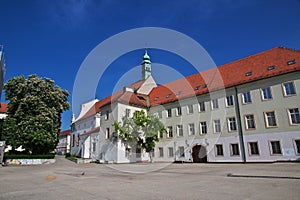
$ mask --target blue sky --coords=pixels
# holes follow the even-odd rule
[[[6,64],[5,81],[15,76],[35,74],[55,80],[56,84],[72,93],[73,85],[76,74],[82,63],[91,50],[104,40],[120,32],[135,28],[146,27],[161,27],[175,30],[190,36],[203,46],[218,66],[277,46],[282,46],[300,50],[300,0],[266,0],[262,1],[258,0],[245,1],[241,0],[220,0],[216,1],[198,0],[169,0],[163,1],[157,0],[147,1],[129,0],[125,1],[119,0],[57,0],[0,0],[0,44],[4,45]],[[96,96],[102,98],[110,94],[123,73],[127,73],[131,68],[140,65],[144,50],[140,49],[122,56],[111,64],[100,81]],[[196,72],[187,62],[167,52],[148,49],[152,62],[161,63],[176,69],[186,76]],[[62,129],[68,129],[70,124],[72,108],[62,116],[63,124]],[[159,69],[153,69],[158,74]]]

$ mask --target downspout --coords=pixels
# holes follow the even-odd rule
[[[173,150],[174,154],[174,162],[178,161],[177,160],[176,157],[177,159],[177,154],[176,145],[176,141],[174,141],[174,152]]]
[[[239,100],[238,95],[237,88],[235,85],[234,89],[235,87],[235,96],[236,102],[235,107],[237,119],[238,124],[239,128],[238,131],[241,149],[242,161],[244,163],[248,162],[246,160],[245,146],[244,141],[244,135],[242,127],[241,116]]]
[[[90,143],[89,148],[90,146],[89,151],[89,157],[91,160],[92,156],[92,146],[91,133],[89,137],[90,137]]]
[[[147,112],[149,111],[151,106],[150,102],[150,98],[148,94],[146,97],[146,102]],[[149,113],[147,113],[147,114],[148,114]]]

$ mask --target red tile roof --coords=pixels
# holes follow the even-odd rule
[[[167,103],[190,97],[195,95],[207,93],[216,90],[230,87],[262,79],[300,70],[300,51],[290,49],[281,47],[277,47],[272,49],[225,64],[218,67],[194,74],[154,88],[149,95],[149,97],[131,92],[121,90],[97,102],[80,120],[91,116],[97,113],[104,106],[117,101],[143,107]],[[127,87],[136,90],[140,88],[144,81],[139,81]],[[295,59],[296,64],[288,65],[287,62]],[[272,71],[267,69],[271,66],[276,66]],[[150,101],[148,106],[147,104],[147,97]],[[252,73],[248,77],[246,73]]]
[[[150,105],[162,104],[175,101],[179,99],[187,98],[187,97],[212,91],[223,88],[231,87],[253,81],[275,76],[300,70],[300,51],[280,47],[276,47],[267,51],[250,56],[221,66],[180,79],[160,86],[153,89],[150,94]],[[287,62],[295,59],[296,64],[288,65]],[[276,66],[272,71],[267,69],[271,66]],[[246,73],[252,74],[247,77]],[[203,86],[208,83],[207,87]]]
[[[146,80],[140,80],[136,82],[131,84],[132,85],[130,85],[126,87],[131,88],[135,90],[138,90],[142,85],[145,81]]]
[[[300,51],[290,49],[281,47],[277,47],[258,54],[253,55],[218,67],[224,81],[225,87],[228,87],[266,78],[287,73],[300,70]],[[292,65],[288,65],[287,62],[295,59],[296,63]],[[252,76],[244,76],[248,72],[252,72]],[[275,69],[271,70],[267,69],[271,66],[275,66]]]
[[[147,97],[146,95],[138,94],[137,94],[133,92],[127,92],[129,91],[124,92],[124,90],[120,90],[115,93],[95,103],[92,107],[86,114],[76,121],[80,120],[85,119],[96,114],[96,113],[100,112],[100,108],[101,108],[113,102],[119,101],[120,102],[142,107],[146,107],[147,105],[146,101]],[[134,90],[132,91],[135,91],[139,89],[145,81],[146,80],[140,80],[126,87]]]
[[[66,136],[71,134],[71,130],[65,130],[61,132],[60,131],[60,136]]]
[[[125,104],[138,106],[139,107],[147,107],[147,97],[146,95],[131,93],[133,92],[127,92],[123,93],[118,99],[115,99],[119,102],[121,102]]]
[[[8,108],[8,104],[6,103],[2,103],[1,101],[0,106],[0,113],[6,113]]]

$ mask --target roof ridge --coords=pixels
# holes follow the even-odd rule
[[[295,49],[282,46],[279,46],[274,48],[279,48],[293,51],[300,52],[300,50]]]
[[[189,75],[185,77],[183,77],[179,79],[177,79],[173,81],[171,81],[167,83],[162,84],[156,87],[158,87],[165,86],[176,81],[181,81],[179,80],[185,79],[189,77],[196,76],[194,75],[199,75],[209,72],[207,71],[218,69],[219,67],[223,67],[224,65],[228,65],[233,63],[240,62],[238,61],[249,59],[249,58],[257,56],[262,54],[279,48],[282,49],[290,50],[300,52],[299,50],[295,50],[288,48],[280,46],[278,46],[267,50],[244,57],[230,62],[220,65],[216,67],[210,68],[206,70]]]
[[[222,83],[226,85],[226,87],[239,83],[246,81],[252,81],[255,79],[248,78],[244,78],[234,83],[232,82],[229,83],[230,73],[245,73],[244,71],[249,69],[249,65],[257,65],[256,62],[257,60],[261,61],[265,61],[266,57],[274,57],[275,61],[281,62],[282,58],[278,58],[281,60],[277,60],[277,54],[290,54],[286,51],[292,51],[297,54],[297,59],[300,51],[284,47],[279,46],[257,53],[221,65],[199,72],[190,75],[159,85],[152,90],[149,95],[144,96],[161,95],[156,92],[160,90],[166,90],[162,88],[167,88],[169,91],[171,86],[174,90],[177,86],[175,85],[183,82],[181,81],[185,81],[193,87],[198,87],[197,84],[202,84],[206,85],[206,86],[201,86],[201,91],[198,89],[192,88],[196,95],[207,91],[207,83],[211,86],[208,87],[217,87],[217,85],[209,83],[214,80],[214,74],[218,71],[226,82]],[[97,110],[113,102],[117,101],[128,93],[132,93],[133,95],[137,95],[136,93],[128,91],[124,92],[122,89],[96,102],[92,108],[86,113],[89,114],[91,109]],[[127,86],[132,88],[136,84],[145,82],[145,80],[139,80]],[[277,74],[282,74],[282,72],[278,71],[276,67],[277,72],[274,74],[269,73],[264,77],[269,77]],[[248,63],[246,68],[239,68],[240,64]],[[134,96],[129,98],[129,103],[133,98],[138,99]],[[236,66],[233,68],[229,69],[230,66]],[[258,75],[255,80],[260,79]],[[86,115],[82,118],[88,117],[90,115]],[[168,100],[172,100],[174,98],[168,98]],[[288,71],[296,70],[295,68]],[[194,90],[198,90],[196,93]],[[171,91],[174,93],[177,91]],[[138,101],[133,103],[139,103]],[[299,71],[299,66],[297,68]],[[201,76],[201,78],[196,76]],[[197,83],[194,81],[198,81]],[[236,72],[241,71],[243,72]]]
[[[265,54],[267,53],[275,50],[278,49],[293,51],[299,53],[300,51],[300,50],[297,50],[281,46],[278,46],[273,48],[257,53],[241,58],[237,60],[232,61],[218,66],[216,67],[219,68],[223,67],[227,65],[232,65],[233,63],[237,63],[242,61],[245,60],[258,56],[262,56],[260,55]]]
[[[190,83],[194,90],[193,95],[202,93],[210,91],[219,89],[218,80],[214,80],[214,76],[217,71],[219,71],[224,87],[230,87],[234,85],[270,77],[299,70],[300,70],[299,64],[289,68],[283,68],[283,66],[289,65],[288,63],[289,59],[300,59],[300,51],[287,48],[283,47],[275,47],[234,61],[200,72],[169,82],[159,86],[152,90],[150,94],[151,98],[151,104],[161,104],[176,100],[179,98],[184,98],[187,94],[184,96],[171,98],[166,96],[169,91],[176,90],[182,90],[182,86],[177,86],[184,82],[185,80]],[[272,70],[268,70],[268,65],[277,65]],[[252,75],[252,70],[256,70],[254,74]],[[247,76],[247,74],[250,70],[250,76]],[[239,76],[234,78],[233,79],[233,75]],[[208,91],[207,88],[211,88]]]
[[[230,65],[230,64],[238,62],[244,60],[249,59],[249,58],[257,56],[265,53],[270,51],[274,51],[274,50],[279,48],[283,48],[285,47],[278,46],[270,49],[269,49],[256,53],[249,55],[245,57],[240,58],[236,60],[231,61],[220,65],[218,66],[217,67],[217,68],[221,67],[225,65]]]

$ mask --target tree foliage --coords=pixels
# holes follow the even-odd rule
[[[33,154],[45,154],[55,149],[60,131],[61,121],[61,113],[70,108],[70,105],[67,100],[69,95],[68,91],[60,88],[60,87],[54,84],[54,81],[48,78],[41,79],[36,75],[30,75],[27,80],[24,76],[15,77],[9,80],[4,84],[5,98],[9,101],[8,106],[7,116],[4,121],[3,126],[3,140],[14,149],[20,146]]]
[[[135,111],[132,118],[124,117],[122,118],[122,122],[115,122],[113,125],[115,129],[119,134],[119,138],[120,138],[124,141],[132,142],[136,143],[137,147],[143,148],[148,153],[152,152],[155,146],[156,142],[160,141],[159,140],[158,136],[158,132],[164,133],[166,130],[163,124],[159,119],[157,116],[151,115],[146,115],[146,114],[143,110],[141,111]]]

